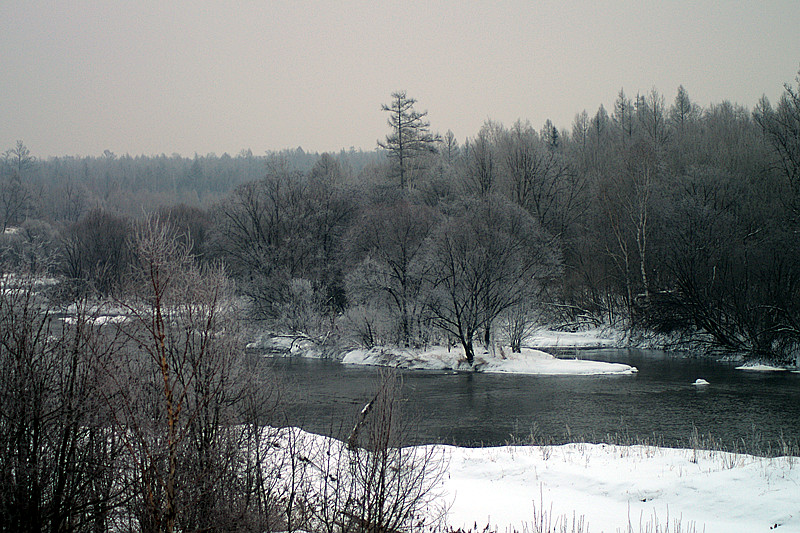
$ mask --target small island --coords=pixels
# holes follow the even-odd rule
[[[368,350],[358,349],[347,352],[341,362],[348,364],[373,365],[415,370],[444,370],[551,375],[579,375],[632,374],[637,372],[636,368],[625,364],[575,359],[561,359],[543,351],[524,347],[519,354],[502,349],[477,354],[470,367],[462,350],[457,348],[449,349],[442,347],[437,347],[424,350],[416,350],[399,348],[377,347]]]

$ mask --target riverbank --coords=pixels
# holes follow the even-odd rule
[[[444,531],[578,531],[582,532],[651,531],[729,533],[777,530],[800,531],[800,517],[796,503],[796,491],[800,481],[800,466],[796,457],[767,458],[749,455],[697,449],[676,449],[638,445],[628,446],[577,443],[558,446],[512,446],[471,448],[437,445],[407,448],[405,458],[425,458],[426,475],[415,478],[430,488],[427,507],[418,518],[437,519]],[[330,492],[332,478],[324,473],[332,469],[340,480],[355,459],[341,442],[295,429],[296,440],[307,453],[308,472],[302,473],[305,480],[324,479]],[[331,457],[337,457],[338,464],[331,464]]]
[[[795,495],[800,479],[800,468],[792,456],[770,459],[722,452],[637,446],[617,446],[601,444],[570,444],[561,446],[528,446],[475,449],[451,448],[447,479],[443,485],[446,502],[451,498],[449,525],[466,529],[477,523],[479,531],[488,524],[490,531],[522,531],[538,517],[545,515],[554,527],[560,520],[570,531],[574,520],[582,519],[586,526],[583,531],[601,532],[627,531],[630,524],[636,532],[644,524],[669,526],[669,531],[741,532],[766,531],[778,527],[780,531],[800,531],[800,520]],[[673,528],[676,522],[682,524],[682,529]]]

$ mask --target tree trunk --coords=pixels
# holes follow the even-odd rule
[[[474,362],[474,349],[472,341],[472,335],[468,336],[462,336],[460,340],[464,349],[466,358],[469,365],[472,367]]]
[[[521,346],[522,336],[520,335],[514,335],[513,337],[512,335],[511,343],[510,341],[512,353],[521,353]]]

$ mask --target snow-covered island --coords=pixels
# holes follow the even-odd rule
[[[416,370],[434,370],[477,371],[495,373],[510,373],[556,375],[631,374],[637,372],[636,368],[625,364],[573,359],[561,359],[542,351],[523,347],[521,353],[514,353],[506,349],[497,349],[492,353],[477,353],[472,367],[467,363],[463,350],[458,348],[437,347],[423,350],[381,347],[377,347],[368,350],[358,349],[347,352],[341,362],[347,364],[373,365]]]
[[[787,370],[786,368],[774,366],[774,365],[752,362],[754,363],[747,363],[743,365],[736,367],[736,370],[740,370],[756,372],[770,372],[783,371]]]
[[[539,349],[523,348],[521,353],[514,353],[506,346],[494,345],[491,350],[476,350],[475,360],[471,366],[467,363],[463,348],[458,346],[450,347],[435,346],[424,348],[407,348],[387,346],[379,346],[367,349],[357,348],[340,351],[326,350],[307,338],[287,336],[275,336],[264,334],[246,346],[249,350],[258,351],[268,355],[318,358],[327,357],[339,360],[345,364],[389,367],[410,370],[440,370],[552,375],[585,375],[632,374],[637,372],[636,368],[625,364],[594,361],[565,357],[558,357]],[[533,344],[548,349],[611,347],[618,345],[619,340],[596,331],[573,333],[542,331],[532,338]]]

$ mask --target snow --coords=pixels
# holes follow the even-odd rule
[[[526,344],[536,347],[583,348],[594,348],[617,347],[623,344],[622,336],[623,332],[601,329],[594,329],[577,332],[565,332],[542,329],[535,332],[526,339]]]
[[[498,350],[493,353],[476,354],[473,366],[469,367],[462,349],[439,347],[423,350],[377,347],[369,350],[357,349],[346,353],[342,361],[346,364],[384,366],[407,369],[444,370],[473,370],[492,373],[511,373],[557,375],[631,374],[638,372],[636,368],[625,364],[573,359],[560,359],[542,351],[526,348],[520,353],[513,353],[508,350]]]
[[[706,380],[701,378],[697,378],[693,384],[693,385],[698,386],[702,386],[709,385],[709,382]]]
[[[267,334],[262,334],[253,341],[246,345],[246,349],[262,351],[271,356],[292,356],[314,358],[327,357],[323,350],[312,340],[306,337],[289,335],[282,336]]]
[[[0,283],[2,286],[3,290],[24,287],[31,279],[24,276],[19,276],[13,273],[5,273],[0,276]],[[55,278],[39,276],[32,278],[34,288],[50,287],[58,284],[60,282]]]
[[[778,371],[785,371],[785,368],[777,367],[771,365],[751,363],[736,367],[736,370],[757,371],[765,372]]]
[[[493,531],[522,530],[534,520],[534,509],[549,514],[554,525],[559,517],[572,524],[573,516],[583,517],[590,532],[625,532],[629,521],[637,532],[640,523],[656,521],[661,525],[679,519],[685,532],[692,526],[705,533],[766,531],[776,523],[782,531],[800,531],[800,511],[796,504],[800,473],[796,458],[769,459],[728,453],[636,446],[625,447],[600,444],[570,444],[556,447],[532,446],[472,449],[450,448],[449,472],[443,487],[451,500],[449,525],[466,529],[477,524],[480,531],[488,524]]]
[[[782,532],[800,532],[800,509],[797,504],[800,469],[797,457],[766,458],[725,452],[640,446],[574,443],[558,446],[511,446],[484,448],[464,448],[440,445],[430,445],[407,449],[411,453],[438,459],[429,464],[440,465],[443,470],[429,472],[425,479],[436,481],[431,493],[436,497],[426,512],[431,520],[445,510],[446,530],[481,531],[538,531],[532,523],[551,523],[547,531],[573,531],[572,525],[582,520],[584,533],[658,531],[747,533],[772,529],[776,524]],[[334,457],[346,465],[335,472],[344,473],[351,458],[343,443],[293,429],[302,437],[312,472],[323,473],[322,464]]]
[[[101,315],[95,317],[91,319],[91,323],[95,325],[100,326],[112,324],[117,324],[125,322],[128,320],[128,317],[123,315]],[[67,317],[63,320],[68,324],[73,324],[77,323],[77,317]]]

